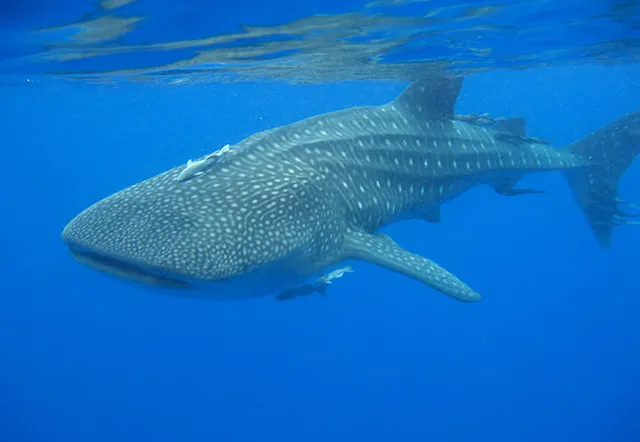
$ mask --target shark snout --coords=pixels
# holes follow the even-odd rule
[[[146,262],[116,251],[108,247],[109,242],[103,243],[99,241],[88,241],[86,236],[77,234],[83,231],[83,226],[77,224],[83,221],[74,218],[65,228],[62,233],[62,240],[66,245],[72,257],[78,262],[88,267],[113,276],[149,285],[173,288],[190,288],[190,283],[173,274],[152,262]],[[99,232],[95,232],[94,237],[100,237]]]
[[[96,203],[79,214],[69,222],[63,230],[61,239],[68,247],[73,258],[87,266],[113,275],[154,285],[185,287],[189,285],[188,281],[199,279],[206,275],[205,250],[196,234],[202,221],[194,212],[172,202],[169,195],[153,192],[157,187],[148,185],[149,189],[137,187],[128,188]]]

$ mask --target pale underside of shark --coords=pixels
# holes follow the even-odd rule
[[[171,287],[182,295],[229,299],[268,295],[291,288],[346,260],[362,260],[402,273],[460,301],[477,301],[481,297],[457,277],[425,257],[407,251],[378,229],[399,220],[417,218],[438,222],[441,205],[477,185],[488,184],[505,196],[531,192],[513,188],[520,177],[527,173],[556,170],[566,173],[576,199],[602,246],[609,246],[613,226],[627,222],[633,216],[623,211],[617,195],[617,182],[640,148],[640,112],[629,114],[567,147],[556,149],[537,139],[527,138],[522,119],[496,121],[455,116],[454,107],[463,80],[443,77],[415,82],[393,101],[382,106],[358,107],[321,115],[250,136],[236,145],[160,174],[114,194],[86,209],[68,224],[61,235],[78,261],[115,275],[158,286]]]

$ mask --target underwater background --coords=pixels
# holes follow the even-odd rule
[[[240,24],[272,26],[315,15],[367,11],[360,2],[143,2],[97,3],[74,0],[64,8],[48,1],[1,5],[0,122],[3,171],[0,175],[0,270],[0,441],[324,441],[328,440],[640,442],[640,226],[616,227],[611,249],[600,249],[560,172],[525,176],[521,186],[546,190],[545,194],[507,198],[481,186],[444,205],[439,225],[413,219],[384,228],[398,243],[447,267],[484,296],[482,302],[464,305],[401,275],[363,263],[332,286],[328,297],[312,296],[281,304],[268,297],[227,303],[169,297],[100,274],[74,262],[60,238],[61,229],[78,212],[111,193],[259,131],[339,108],[389,102],[415,77],[415,64],[453,61],[465,55],[436,35],[404,32],[411,24],[393,24],[397,39],[416,34],[419,40],[397,42],[412,53],[384,53],[389,58],[360,68],[351,58],[336,65],[343,33],[324,35],[322,48],[301,49],[301,41],[317,42],[317,28],[290,47],[231,66],[219,56],[241,45],[244,51],[288,40],[284,37],[255,33],[252,41],[219,48],[215,59],[159,71],[156,67],[188,58],[176,41],[240,31]],[[501,57],[465,58],[459,74],[467,76],[455,112],[526,118],[528,134],[563,146],[640,107],[638,2],[587,2],[593,8],[623,7],[625,19],[575,33],[581,2],[522,2],[511,7],[542,11],[533,21],[546,23],[544,54],[519,31],[484,44],[538,62],[509,65]],[[65,28],[55,44],[32,36],[35,29],[117,14],[119,18],[151,16],[150,28],[91,28],[90,38],[77,42],[78,29]],[[627,201],[640,202],[640,162],[634,163],[621,180],[618,194]],[[457,2],[401,2],[403,18],[428,17],[428,12]],[[579,36],[628,43],[604,46],[591,58],[570,48],[586,48]],[[174,45],[142,54],[125,46],[155,41]],[[105,59],[82,58],[97,50],[112,51]],[[349,36],[363,52],[375,43]],[[317,61],[333,47],[327,70]],[[376,30],[377,53],[387,49]],[[447,29],[461,25],[445,13]],[[509,14],[498,11],[501,23],[510,23]],[[339,21],[341,29],[354,29],[353,22]],[[302,51],[312,59],[286,58]],[[386,69],[405,56],[406,65]],[[472,7],[498,7],[485,1]],[[145,70],[124,74],[125,67]]]

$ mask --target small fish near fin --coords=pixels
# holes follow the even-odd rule
[[[513,118],[502,118],[498,120],[493,120],[495,124],[492,127],[496,132],[494,136],[496,140],[518,144],[523,143],[530,143],[550,145],[549,141],[540,138],[530,137],[526,137],[526,122],[524,118],[518,117]]]
[[[495,140],[520,145],[525,144],[537,144],[550,145],[553,144],[549,141],[541,138],[533,137],[528,137],[509,132],[496,132],[494,135]]]
[[[516,189],[514,188],[518,181],[519,181],[520,177],[516,177],[514,178],[507,178],[499,179],[493,182],[491,186],[495,191],[497,193],[504,196],[517,196],[527,194],[542,194],[546,193],[545,191],[532,189]]]
[[[309,296],[316,292],[320,292],[324,296],[326,296],[326,288],[323,288],[324,293],[320,291],[316,285],[312,284],[303,284],[298,286],[285,290],[276,294],[275,299],[278,301],[293,300],[299,297],[305,296]]]
[[[334,270],[322,276],[315,281],[316,286],[322,285],[325,286],[332,283],[336,279],[341,278],[345,274],[354,272],[353,268],[349,265],[344,267]]]
[[[455,299],[465,302],[475,302],[481,299],[480,295],[474,291],[455,276],[435,263],[419,255],[411,253],[401,248],[389,236],[382,234],[375,235],[354,231],[345,234],[344,247],[344,259],[360,259],[408,276],[429,286]]]
[[[354,271],[351,266],[347,266],[332,271],[319,278],[313,283],[304,284],[288,289],[276,294],[275,298],[277,301],[292,300],[302,296],[309,296],[317,292],[322,296],[327,297],[327,288],[334,280],[342,277],[346,273],[350,273]]]
[[[454,107],[461,89],[463,81],[462,77],[442,76],[443,77],[427,78],[415,81],[404,90],[390,105],[398,107],[403,112],[417,116],[423,120],[454,119]]]
[[[518,118],[502,119],[496,122],[493,128],[501,132],[504,132],[516,135],[522,137],[526,137],[526,123],[524,118]]]

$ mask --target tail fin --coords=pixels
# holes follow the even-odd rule
[[[622,210],[621,205],[628,204],[617,197],[618,181],[636,156],[640,151],[640,111],[635,111],[601,128],[578,141],[568,146],[568,150],[591,164],[589,168],[569,170],[565,172],[575,198],[595,234],[600,245],[606,248],[610,246],[613,227],[618,225],[634,223],[629,219],[635,216]]]

